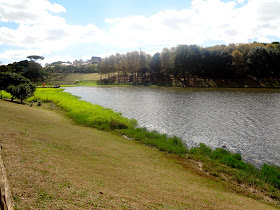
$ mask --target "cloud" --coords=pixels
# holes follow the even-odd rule
[[[162,48],[175,46],[179,44],[195,44],[202,45],[203,43],[219,41],[226,43],[242,43],[250,41],[275,41],[270,38],[275,37],[280,38],[280,0],[233,0],[229,1],[215,0],[192,0],[191,8],[178,10],[164,10],[149,16],[131,16],[122,18],[118,17],[104,20],[108,27],[106,31],[97,27],[93,24],[89,24],[85,26],[68,24],[61,14],[66,13],[66,9],[61,5],[56,3],[52,4],[47,0],[20,0],[14,1],[0,0],[0,22],[11,23],[16,23],[16,28],[9,27],[8,24],[0,28],[0,45],[11,46],[15,49],[2,52],[0,52],[0,59],[22,59],[31,54],[36,54],[55,59],[52,53],[64,50],[74,45],[97,43],[111,52],[115,49],[136,50],[140,47],[144,50],[150,53]]]
[[[279,0],[250,0],[245,5],[245,0],[229,1],[224,2],[220,0],[193,0],[191,9],[173,10],[168,10],[162,11],[149,17],[139,16],[129,17],[123,18],[107,19],[106,22],[111,25],[110,34],[112,40],[119,40],[119,42],[113,41],[111,42],[121,45],[128,43],[138,45],[140,41],[150,45],[155,45],[164,44],[167,46],[181,44],[201,44],[208,40],[221,40],[227,43],[242,43],[251,40],[262,41],[266,37],[272,36],[280,38],[280,15],[280,4]],[[237,4],[242,4],[241,6]]]
[[[246,1],[244,0],[237,0],[237,3],[242,4]]]
[[[14,1],[0,0],[0,21],[5,22],[10,22],[19,23],[30,24],[39,23],[42,21],[46,21],[49,16],[49,12],[58,13],[62,12],[66,12],[65,8],[62,6],[56,3],[52,4],[48,1],[46,0],[20,0]]]
[[[52,4],[46,0],[22,0],[12,1],[0,0],[0,22],[17,23],[18,27],[14,29],[6,27],[0,27],[0,45],[3,44],[18,48],[20,49],[6,51],[0,54],[0,59],[22,59],[31,54],[45,55],[57,51],[62,50],[74,44],[89,42],[93,43],[99,41],[104,36],[102,31],[95,26],[91,24],[84,26],[67,24],[64,18],[63,18],[55,14],[63,12],[64,14],[66,11],[64,7],[56,3]]]

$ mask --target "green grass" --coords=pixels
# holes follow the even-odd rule
[[[74,120],[75,122],[83,125],[100,129],[105,130],[109,130],[127,128],[134,128],[136,125],[136,120],[126,118],[122,117],[121,113],[117,113],[110,109],[102,107],[98,105],[94,105],[88,102],[79,100],[78,97],[72,95],[63,91],[63,89],[45,88],[37,89],[35,93],[34,92],[34,97],[29,98],[28,101],[34,101],[41,100],[44,102],[53,102],[59,107],[65,110],[68,116]]]
[[[2,90],[2,93],[1,92],[0,94],[2,94],[2,99],[3,98],[8,98],[8,99],[12,98],[11,94],[6,92]]]
[[[265,200],[261,195],[253,200],[253,193],[248,197],[246,193],[238,193],[231,188],[229,189],[221,181],[198,170],[197,162],[195,161],[158,151],[142,145],[135,141],[125,139],[112,133],[77,125],[64,117],[63,113],[51,103],[44,103],[40,108],[36,106],[31,107],[8,102],[0,99],[0,132],[3,156],[5,166],[16,208],[21,209],[160,209],[164,208],[171,209],[271,209],[277,208],[275,199]]]
[[[261,169],[260,172],[259,177],[260,175],[261,179],[268,183],[269,183],[280,189],[280,167],[267,165],[268,164],[264,164]]]
[[[148,131],[144,128],[138,128],[134,129],[127,129],[119,130],[118,132],[123,135],[124,135],[129,138],[133,138],[133,139],[141,142],[147,145],[154,146],[158,148],[159,150],[180,155],[182,154],[186,154],[187,150],[182,143],[181,139],[177,137],[169,137],[165,134],[159,134],[158,132],[154,131]]]
[[[76,83],[76,86],[106,86],[104,87],[108,86],[112,86],[125,87],[130,87],[134,85],[126,85],[122,84],[118,85],[119,84],[108,85],[104,85],[98,84],[98,81],[89,81],[86,80],[82,81],[78,81],[80,82]]]
[[[98,86],[97,81],[80,81],[75,85],[80,86]]]
[[[88,102],[79,100],[79,98],[63,91],[63,89],[45,88],[37,89],[33,97],[29,98],[28,101],[36,101],[41,100],[44,102],[53,102],[59,107],[65,110],[68,116],[74,120],[77,123],[87,126],[104,130],[118,130],[118,132],[129,137],[142,142],[143,143],[150,146],[156,147],[160,150],[176,154],[184,154],[188,151],[184,146],[179,138],[175,137],[168,137],[164,134],[160,134],[154,131],[150,132],[144,129],[140,128],[135,128],[137,124],[137,120],[124,118],[121,113],[114,112],[112,109],[104,108],[98,105],[94,105]]]
[[[199,147],[192,148],[188,151],[192,155],[196,155],[200,159],[207,161],[207,159],[222,164],[226,165],[233,169],[237,169],[230,174],[234,174],[237,180],[242,181],[251,182],[251,184],[256,184],[262,185],[263,183],[267,183],[279,189],[280,189],[280,167],[271,165],[264,164],[261,169],[257,169],[256,167],[249,163],[244,162],[240,154],[236,153],[232,153],[224,149],[220,148],[214,150],[201,143]]]
[[[264,187],[265,183],[270,185],[273,188],[280,188],[280,168],[275,166],[263,165],[262,169],[258,169],[251,164],[243,161],[240,154],[234,154],[226,150],[219,148],[214,150],[201,143],[199,147],[192,148],[189,150],[185,147],[180,139],[176,137],[169,137],[164,134],[160,134],[155,131],[148,131],[144,128],[136,128],[137,120],[124,118],[121,113],[117,113],[110,109],[104,108],[98,105],[94,105],[84,101],[79,100],[79,98],[63,91],[63,89],[45,88],[36,90],[34,97],[27,99],[30,101],[42,100],[44,102],[52,102],[66,111],[67,115],[77,123],[87,126],[105,130],[116,130],[117,133],[141,142],[147,145],[158,148],[159,150],[180,155],[186,154],[205,163],[207,170],[214,174],[218,174],[225,173],[234,178],[237,182],[241,182],[256,185],[261,188]],[[275,197],[280,198],[279,189],[276,194]]]

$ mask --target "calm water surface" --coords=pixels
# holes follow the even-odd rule
[[[175,135],[182,138],[186,142],[188,146],[195,146],[200,143],[204,143],[213,148],[225,146],[231,151],[242,154],[244,159],[258,165],[265,163],[280,165],[280,92],[271,91],[259,92],[255,90],[250,91],[226,89],[219,90],[211,89],[189,89],[134,87],[66,87],[65,91],[81,97],[83,100],[122,112],[125,117],[137,119],[140,127],[144,127],[171,135]]]

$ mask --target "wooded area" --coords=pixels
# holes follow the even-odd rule
[[[258,43],[254,42],[249,44],[242,44],[218,45],[211,47],[204,48],[196,45],[181,45],[169,49],[165,47],[161,53],[157,53],[152,56],[144,52],[140,51],[129,52],[125,54],[116,54],[105,58],[101,63],[99,69],[100,73],[108,75],[108,78],[100,80],[100,84],[122,84],[145,85],[180,86],[189,86],[191,80],[196,82],[207,79],[223,79],[227,80],[232,79],[250,79],[258,81],[262,78],[280,78],[280,44],[276,42],[269,44]]]

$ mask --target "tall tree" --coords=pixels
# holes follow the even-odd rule
[[[246,62],[248,70],[248,72],[251,76],[255,77],[259,80],[261,78],[269,76],[269,53],[267,49],[265,47],[261,46],[256,46],[258,47],[251,48],[253,49],[249,52],[248,57]]]
[[[246,71],[244,57],[242,53],[238,50],[234,50],[232,53],[232,64],[235,71],[236,78],[237,77],[242,77],[242,78],[246,77]]]
[[[164,77],[164,79],[167,85],[172,85],[172,82],[171,77],[174,65],[174,55],[175,57],[174,49],[172,49],[164,48],[160,55],[161,61],[161,67]]]
[[[152,84],[158,84],[162,85],[163,81],[163,75],[161,71],[161,64],[160,53],[156,53],[152,58],[152,59],[149,66],[150,67],[151,75],[151,80]]]
[[[176,85],[179,81],[181,84],[181,79],[183,79],[183,84],[186,85],[186,79],[188,75],[187,68],[188,70],[188,64],[187,57],[189,52],[189,48],[188,45],[178,45],[176,49],[174,63],[174,68],[173,75],[175,79],[175,81]]]
[[[26,57],[32,61],[43,60],[44,60],[44,57],[42,56],[35,55],[31,55]]]

